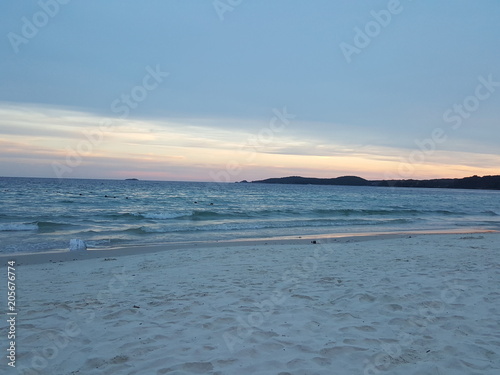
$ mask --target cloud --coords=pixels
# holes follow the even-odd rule
[[[0,143],[1,175],[16,175],[17,165],[23,165],[19,170],[29,171],[31,163],[32,176],[39,176],[41,171],[48,177],[54,177],[53,162],[65,165],[68,157],[83,143],[89,144],[88,133],[98,134],[99,142],[81,155],[81,163],[64,177],[113,177],[120,178],[131,173],[141,177],[211,181],[215,173],[229,173],[231,180],[253,179],[294,174],[323,177],[333,177],[345,174],[355,174],[371,178],[383,178],[387,175],[398,177],[401,166],[411,165],[413,173],[408,178],[442,177],[443,171],[461,178],[463,173],[482,174],[496,174],[500,163],[500,156],[496,153],[471,151],[467,148],[457,151],[446,149],[440,145],[430,152],[413,148],[390,147],[373,144],[361,144],[338,138],[333,142],[327,137],[319,137],[316,132],[297,131],[300,127],[295,119],[286,126],[271,128],[269,120],[255,120],[251,125],[249,118],[241,121],[246,125],[239,128],[237,119],[167,119],[115,119],[73,109],[30,105],[14,105],[5,103],[0,105],[0,133],[6,137]],[[108,131],[99,134],[99,126],[104,120],[112,124]],[[227,121],[231,121],[232,127],[227,126]]]

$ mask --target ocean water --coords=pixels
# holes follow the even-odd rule
[[[175,242],[233,240],[241,239],[332,234],[428,230],[473,229],[500,230],[500,191],[333,186],[305,185],[233,184],[178,182],[19,178],[0,178],[0,253],[29,252],[41,252],[68,249],[70,240],[76,238],[84,240],[89,248],[112,248],[117,246]]]

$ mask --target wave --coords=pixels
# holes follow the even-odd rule
[[[32,224],[36,224],[40,232],[49,233],[49,232],[53,232],[75,226],[74,224],[64,223],[45,221],[38,221]]]
[[[5,224],[0,224],[0,231],[35,231],[39,229],[38,225],[35,223],[3,223]]]
[[[213,211],[203,211],[195,210],[190,213],[179,213],[157,212],[138,213],[126,214],[122,214],[123,217],[131,216],[142,219],[163,220],[169,220],[173,219],[184,220],[210,220],[214,219],[235,218],[246,218],[251,216],[248,213],[238,212],[221,213]]]
[[[315,209],[311,210],[285,209],[265,209],[245,212],[243,211],[224,211],[220,212],[209,210],[195,210],[183,213],[179,212],[147,212],[125,213],[115,214],[109,216],[118,219],[124,219],[138,223],[145,219],[154,221],[158,223],[162,221],[169,221],[174,225],[181,225],[187,221],[199,222],[195,225],[200,225],[204,222],[216,221],[227,224],[241,224],[248,221],[252,222],[256,220],[271,220],[306,221],[317,220],[323,222],[327,222],[331,220],[331,223],[351,217],[360,220],[366,218],[374,220],[382,219],[385,220],[406,218],[410,218],[415,221],[425,211],[413,210],[389,210],[382,209],[372,210],[366,209],[362,210],[354,209]],[[431,211],[435,213],[458,215],[458,213],[446,211]]]
[[[143,228],[147,228],[145,227],[132,227],[134,228],[129,228],[122,231],[123,233],[132,234],[136,234],[141,235],[145,233],[149,233]]]
[[[428,210],[406,209],[316,209],[312,212],[321,216],[354,216],[358,215],[367,216],[385,216],[406,215],[413,216],[434,214],[445,215],[467,215],[463,212],[456,212],[445,210]]]
[[[111,219],[115,219],[113,220],[119,219],[131,221],[138,221],[146,219],[151,220],[166,220],[180,218],[186,215],[182,214],[174,213],[158,212],[127,212],[123,213],[118,213],[108,214],[104,217]]]
[[[92,248],[105,247],[110,245],[112,241],[109,239],[101,239],[99,240],[86,240],[85,242],[88,248]]]
[[[126,229],[124,232],[137,235],[160,233],[168,233],[185,232],[185,233],[214,231],[218,232],[223,231],[239,231],[252,230],[275,229],[309,228],[314,227],[330,227],[328,228],[351,226],[388,226],[401,225],[415,223],[419,219],[412,219],[397,218],[393,219],[360,219],[338,220],[323,220],[319,219],[305,220],[258,222],[253,221],[249,222],[242,222],[207,224],[200,226],[169,225],[157,226],[143,226]]]
[[[167,213],[161,212],[157,213],[153,212],[151,213],[141,213],[131,214],[134,216],[147,219],[164,220],[180,218],[184,216],[185,215],[174,213]]]
[[[158,221],[171,220],[180,221],[184,220],[199,221],[221,220],[254,219],[287,217],[294,218],[331,218],[354,217],[410,217],[414,218],[432,215],[447,216],[466,216],[467,214],[463,212],[443,210],[429,210],[407,209],[400,208],[396,209],[360,209],[341,208],[337,209],[318,209],[306,210],[292,209],[266,209],[250,211],[228,211],[196,210],[185,212],[164,212],[166,211],[149,212],[119,213],[106,216],[115,219],[123,219],[128,221],[153,220]],[[486,215],[495,216],[495,212],[489,211]]]
[[[194,210],[191,215],[184,216],[186,219],[195,220],[208,220],[217,219],[232,218],[230,219],[239,218],[247,218],[251,215],[241,212],[234,212],[220,213],[212,211],[200,211]]]

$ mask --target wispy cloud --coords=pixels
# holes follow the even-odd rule
[[[254,179],[291,174],[300,174],[323,177],[332,177],[344,174],[356,174],[369,178],[383,178],[386,174],[397,170],[398,165],[411,149],[353,143],[339,138],[334,142],[303,131],[299,120],[292,126],[268,139],[258,141],[259,131],[267,126],[266,121],[256,120],[250,125],[248,119],[243,120],[245,127],[238,127],[238,119],[126,119],[104,118],[95,114],[64,108],[29,105],[22,106],[3,103],[0,107],[0,133],[4,139],[0,141],[0,175],[16,175],[16,171],[21,170],[28,175],[54,175],[50,168],[51,163],[63,160],[67,155],[67,150],[85,138],[85,132],[97,129],[102,121],[112,122],[113,126],[102,134],[102,142],[82,159],[82,165],[66,177],[117,177],[136,175],[142,178],[163,179],[210,180],[209,171],[223,168],[230,162],[237,162],[241,169],[236,179]],[[494,153],[444,150],[435,150],[431,157],[416,165],[418,172],[415,177],[441,177],[444,170],[452,176],[460,177],[464,174],[494,174],[500,164],[500,156]]]

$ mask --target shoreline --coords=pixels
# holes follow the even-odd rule
[[[401,238],[407,236],[454,235],[500,233],[500,231],[471,228],[466,229],[434,230],[419,230],[384,232],[368,232],[303,235],[299,236],[286,236],[263,238],[256,238],[229,240],[211,241],[173,242],[126,246],[120,246],[102,249],[90,249],[79,251],[72,251],[63,249],[49,252],[31,253],[22,253],[0,254],[0,260],[4,263],[14,259],[18,265],[53,263],[101,258],[128,256],[142,254],[148,254],[166,251],[179,250],[200,249],[218,247],[261,246],[282,245],[313,245],[312,241],[319,245],[330,243],[345,243]]]

